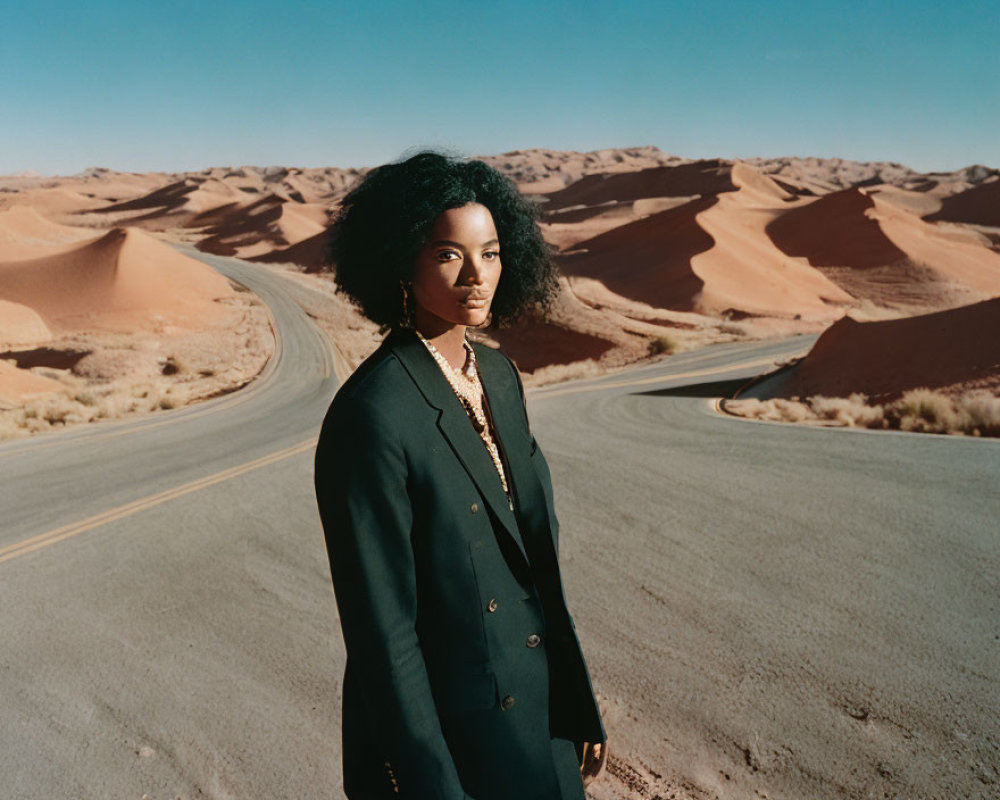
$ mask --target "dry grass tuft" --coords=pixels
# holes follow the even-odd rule
[[[573,379],[595,377],[603,373],[598,362],[592,358],[586,360],[564,364],[556,364],[542,367],[524,376],[525,385],[541,385],[560,382]]]
[[[675,338],[668,335],[660,335],[649,340],[648,347],[649,356],[654,356],[664,354],[673,354],[679,346]]]
[[[793,422],[874,429],[893,429],[905,431],[995,437],[1000,436],[1000,398],[985,390],[969,391],[955,396],[925,388],[907,391],[900,399],[886,404],[870,403],[864,394],[852,394],[847,398],[812,396],[803,401],[797,398],[760,400],[752,398],[725,401],[723,410],[737,416],[768,421]]]

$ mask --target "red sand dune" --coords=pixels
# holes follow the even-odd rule
[[[198,249],[218,255],[251,258],[284,249],[325,232],[326,211],[323,207],[297,204],[277,195],[270,194],[247,205],[228,206],[211,210],[196,217],[186,224],[188,228],[206,226],[206,236],[197,243]]]
[[[866,216],[866,211],[875,207],[874,200],[855,187],[823,196],[804,206],[789,210],[768,225],[765,230],[779,249],[791,256],[805,257],[811,266],[847,266],[857,268],[888,264],[906,258],[906,254],[885,236],[878,222]]]
[[[224,323],[232,317],[232,310],[214,301],[234,295],[233,290],[226,279],[201,263],[182,255],[169,246],[136,229],[115,229],[96,240],[33,259],[0,262],[0,297],[35,309],[52,330],[115,329],[138,324],[142,327],[165,323],[184,327],[201,328]]]
[[[546,322],[536,321],[522,321],[513,329],[501,329],[490,334],[523,372],[533,372],[541,367],[557,364],[566,364],[587,359],[597,359],[613,347],[614,343],[598,336]]]
[[[944,308],[968,304],[1000,293],[1000,258],[972,232],[943,229],[923,221],[897,202],[851,188],[826,195],[785,212],[767,225],[767,234],[784,253],[805,259],[853,297],[887,307],[902,307],[910,310]]]
[[[575,250],[560,257],[560,266],[567,275],[599,280],[612,291],[631,300],[666,309],[721,315],[734,311],[752,314],[829,320],[841,315],[839,304],[851,302],[852,298],[814,269],[793,260],[778,250],[764,233],[765,226],[794,198],[770,179],[745,164],[736,163],[727,178],[736,190],[698,199],[627,224],[575,245]]]
[[[247,260],[264,263],[291,263],[305,267],[307,272],[320,272],[326,265],[326,254],[328,238],[326,229],[287,247],[278,249],[259,255],[251,257]]]
[[[616,294],[654,306],[685,311],[695,309],[695,300],[704,284],[691,268],[691,261],[694,256],[711,248],[715,242],[696,221],[696,215],[718,202],[715,197],[695,199],[683,205],[618,227],[578,244],[574,250],[558,257],[560,268],[565,275],[592,278],[600,281]]]
[[[884,321],[860,322],[846,316],[823,333],[807,356],[787,373],[776,390],[780,397],[843,396],[858,392],[880,399],[893,399],[909,389],[921,387],[936,388],[983,381],[1000,382],[1000,297],[987,301],[925,315]]]
[[[654,167],[633,172],[586,176],[561,191],[548,195],[548,202],[542,206],[546,213],[578,205],[590,206],[655,197],[687,197],[712,195],[736,189],[730,177],[731,166],[716,159],[675,166]]]
[[[1000,227],[1000,180],[993,180],[973,187],[954,195],[942,198],[940,210],[923,218],[928,221],[950,221]]]
[[[152,230],[162,231],[184,226],[193,216],[226,204],[243,201],[247,195],[224,181],[200,178],[184,178],[184,179],[156,189],[139,197],[100,208],[91,213],[110,215],[114,221],[131,226],[137,226]]]

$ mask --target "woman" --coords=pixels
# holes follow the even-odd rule
[[[556,289],[554,271],[530,206],[507,179],[485,164],[427,152],[373,170],[346,197],[330,232],[338,284],[389,336],[338,390],[324,422],[316,454],[316,488],[348,659],[343,684],[344,791],[351,800],[386,797],[447,800],[583,800],[582,773],[589,778],[603,764],[605,732],[562,589],[557,559],[558,533],[548,466],[530,431],[518,369],[503,353],[467,340],[466,328],[508,322],[536,303],[548,305]]]

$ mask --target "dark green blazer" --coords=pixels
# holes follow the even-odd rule
[[[395,329],[338,390],[324,421],[316,453],[315,482],[347,655],[343,689],[343,747],[345,791],[350,798],[412,798],[416,800],[555,800],[563,796],[553,756],[551,736],[576,743],[605,741],[605,733],[571,615],[566,606],[557,559],[558,533],[549,469],[529,427],[520,377],[514,364],[500,351],[474,343],[482,382],[516,502],[512,511],[486,448],[436,362],[412,330]]]

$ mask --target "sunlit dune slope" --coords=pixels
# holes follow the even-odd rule
[[[560,266],[569,276],[596,279],[618,295],[662,308],[716,315],[725,314],[805,316],[831,320],[841,313],[836,304],[851,302],[852,298],[815,270],[779,251],[765,234],[765,227],[792,198],[786,190],[744,164],[726,172],[726,184],[732,189],[714,196],[703,197],[624,225],[580,243],[560,258]]]
[[[0,298],[0,349],[37,344],[44,342],[51,338],[52,334],[41,315],[34,309],[25,305]]]
[[[44,217],[32,207],[21,205],[15,205],[0,211],[0,260],[8,260],[31,257],[42,249],[58,246],[71,246],[87,239],[93,239],[101,233],[98,231],[58,224]]]
[[[789,255],[804,259],[857,299],[869,300],[880,305],[929,309],[968,304],[1000,293],[1000,257],[968,234],[940,229],[893,204],[856,188],[851,188],[829,194],[787,211],[767,225],[766,231],[776,246]]]
[[[50,379],[19,368],[8,362],[0,360],[0,404],[17,404],[33,396],[62,391],[64,387],[56,381]]]
[[[233,290],[227,280],[206,266],[182,255],[169,246],[136,229],[115,229],[94,241],[89,241],[72,248],[30,259],[0,262],[0,297],[34,309],[52,330],[148,328],[159,325],[199,328],[223,324],[231,319],[232,311],[216,301],[233,295]]]

